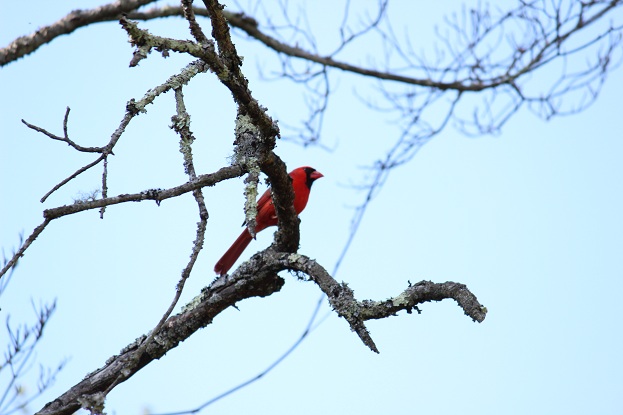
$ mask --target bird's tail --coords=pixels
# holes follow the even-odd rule
[[[240,235],[232,245],[225,253],[216,264],[214,270],[218,275],[225,275],[237,260],[252,240],[251,236],[246,227]]]

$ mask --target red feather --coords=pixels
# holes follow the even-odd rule
[[[298,215],[303,211],[307,204],[312,184],[316,180],[324,176],[313,168],[307,166],[303,166],[294,170],[289,174],[292,179],[292,184],[295,195],[294,204],[294,209]],[[218,275],[225,275],[237,260],[252,240],[251,236],[246,227],[237,239],[216,264],[214,270]],[[257,203],[256,232],[257,233],[268,227],[277,225],[277,217],[269,188],[260,198]]]

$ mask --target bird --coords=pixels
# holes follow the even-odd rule
[[[303,166],[293,170],[289,174],[292,180],[292,186],[295,194],[293,206],[298,216],[305,208],[307,204],[311,188],[315,180],[325,176],[313,168],[308,166]],[[215,273],[221,276],[225,275],[237,260],[249,244],[253,238],[246,227],[241,234],[219,260],[216,264],[214,268]],[[274,205],[272,199],[270,188],[260,197],[257,203],[257,211],[255,232],[257,233],[268,227],[277,225],[278,222]]]

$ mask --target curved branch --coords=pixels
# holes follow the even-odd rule
[[[7,47],[0,49],[0,67],[18,59],[33,52],[43,45],[62,35],[69,34],[77,29],[94,23],[115,20],[122,14],[135,10],[144,5],[155,2],[157,0],[118,0],[116,2],[92,9],[86,10],[75,10],[52,25],[42,27],[32,34],[20,37],[11,42]]]
[[[374,301],[370,300],[356,301],[353,290],[345,283],[339,283],[319,264],[314,260],[299,254],[284,254],[278,253],[271,257],[277,267],[273,270],[285,268],[304,272],[312,278],[328,298],[330,304],[340,317],[346,319],[351,328],[372,351],[379,352],[364,324],[367,320],[384,318],[395,315],[399,311],[404,310],[410,313],[420,304],[432,301],[440,301],[446,299],[454,299],[463,310],[466,315],[476,322],[483,322],[486,316],[487,309],[479,303],[475,295],[471,293],[465,285],[453,282],[435,283],[428,281],[422,281],[410,286],[397,296],[381,301]]]
[[[464,311],[465,315],[469,316],[475,322],[483,322],[487,313],[487,309],[479,303],[475,295],[470,292],[466,285],[449,281],[444,283],[434,283],[430,281],[421,281],[409,287],[397,296],[381,301],[376,301],[366,300],[361,302],[360,317],[363,320],[379,319],[395,315],[399,311],[404,310],[410,313],[420,304],[432,301],[440,301],[446,299],[453,299]]]
[[[235,15],[229,20],[233,25],[277,52],[293,57],[299,58],[322,65],[361,75],[378,79],[426,87],[431,87],[443,90],[456,89],[478,91],[492,86],[476,85],[466,85],[460,82],[453,82],[447,83],[434,81],[430,79],[422,78],[421,79],[360,67],[344,62],[338,61],[330,57],[324,57],[307,51],[301,48],[284,43],[266,34],[259,29],[256,21],[246,16],[240,15]]]
[[[511,60],[505,73],[493,75],[488,79],[470,77],[449,82],[435,81],[431,78],[419,78],[366,68],[335,60],[330,56],[321,56],[298,47],[286,44],[260,30],[258,21],[241,13],[231,13],[218,8],[218,13],[209,13],[216,10],[209,0],[205,2],[208,9],[193,7],[192,11],[197,15],[210,17],[216,30],[214,34],[225,33],[224,22],[242,30],[248,35],[279,53],[329,67],[382,80],[399,82],[405,84],[442,90],[479,91],[513,83],[518,78],[540,67],[563,54],[558,53],[561,44],[573,34],[599,20],[611,10],[621,5],[620,0],[610,2],[592,16],[580,15],[575,26],[564,32],[557,31],[553,39],[549,39],[542,45],[534,44],[529,48],[522,47],[520,53]],[[154,0],[134,0],[123,2],[119,1],[95,9],[74,11],[54,24],[43,28],[33,34],[16,39],[8,46],[0,50],[0,67],[33,51],[42,45],[61,35],[70,33],[76,29],[93,23],[116,20],[125,12],[130,19],[146,20],[150,19],[186,15],[182,6],[168,6],[158,7],[142,12],[135,10],[144,5],[154,2]],[[519,11],[510,12],[503,17],[498,24],[512,17],[521,16],[520,10],[529,6],[524,4],[518,8]],[[230,54],[232,42],[225,41],[222,45],[226,57],[239,56]],[[525,64],[518,65],[519,61],[530,51],[534,52],[533,47],[537,50]],[[466,62],[464,69],[477,70],[477,66],[470,67]],[[427,72],[436,72],[434,67],[426,67]],[[456,56],[460,64],[464,57],[460,54]],[[483,39],[476,39],[472,49]],[[488,27],[484,37],[493,27]],[[546,37],[552,33],[541,33]]]

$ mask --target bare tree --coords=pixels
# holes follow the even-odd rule
[[[411,312],[424,302],[454,299],[472,321],[484,321],[486,310],[464,284],[423,282],[411,284],[391,299],[358,301],[346,283],[338,283],[322,264],[298,252],[299,222],[293,206],[294,195],[285,164],[277,154],[276,141],[281,135],[304,146],[329,146],[322,138],[323,118],[329,107],[334,72],[340,71],[347,76],[362,76],[376,87],[376,95],[361,97],[370,107],[391,113],[400,125],[402,133],[387,143],[386,152],[370,165],[369,175],[361,184],[365,195],[354,214],[350,236],[340,259],[345,255],[366,210],[395,167],[410,162],[421,146],[451,125],[470,135],[495,134],[524,105],[544,119],[580,111],[595,101],[609,72],[620,63],[622,24],[614,21],[604,29],[603,22],[622,6],[620,1],[563,2],[523,1],[505,11],[482,3],[449,16],[437,33],[437,54],[431,58],[419,52],[406,34],[399,33],[389,17],[387,1],[379,2],[375,12],[353,23],[354,5],[346,1],[337,47],[327,52],[317,45],[312,29],[307,26],[304,10],[292,11],[287,2],[280,2],[275,9],[257,1],[255,6],[238,5],[238,12],[226,11],[217,0],[204,0],[205,9],[185,0],[178,6],[156,6],[144,9],[153,0],[127,0],[108,4],[95,9],[74,11],[55,23],[19,38],[0,51],[0,65],[7,65],[34,52],[57,37],[99,22],[118,21],[135,48],[129,66],[136,66],[154,51],[166,56],[172,53],[191,55],[195,60],[163,83],[147,90],[142,98],[129,100],[119,125],[104,145],[86,148],[69,136],[70,110],[66,109],[61,136],[25,120],[24,125],[50,138],[67,144],[72,152],[93,153],[93,160],[62,180],[42,197],[42,201],[66,184],[90,169],[101,168],[100,191],[73,204],[43,210],[44,219],[6,262],[0,274],[5,278],[38,237],[44,238],[49,223],[80,212],[97,209],[103,219],[109,206],[131,202],[162,201],[191,193],[197,205],[198,226],[189,261],[182,271],[172,302],[155,327],[43,408],[40,414],[70,414],[82,407],[94,413],[103,413],[106,394],[208,324],[224,310],[247,298],[270,296],[286,283],[277,273],[286,269],[316,283],[335,311],[372,351],[379,352],[364,323],[369,320],[387,318],[402,310]],[[178,314],[172,314],[204,244],[209,207],[204,198],[205,187],[245,175],[246,221],[253,235],[259,174],[264,173],[270,182],[279,223],[272,246],[259,252],[229,275],[218,277]],[[177,110],[171,119],[184,158],[183,167],[189,180],[174,187],[138,190],[134,193],[112,195],[108,185],[108,162],[130,123],[167,92],[173,92]],[[195,140],[183,92],[197,76],[215,76],[230,91],[237,110],[232,162],[211,173],[196,172],[192,145]],[[303,88],[310,111],[300,123],[284,121],[293,126],[285,134],[251,92],[232,36],[248,36],[279,59],[280,73],[264,75],[284,78]],[[172,39],[143,30],[140,21],[164,18],[185,18],[193,40]],[[366,66],[342,59],[354,44],[373,38],[384,47]],[[533,86],[533,80],[545,73],[556,78],[545,91]],[[46,320],[54,307],[41,309]],[[43,327],[42,323],[35,330],[40,337]]]

